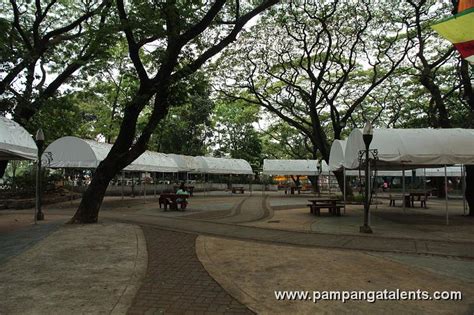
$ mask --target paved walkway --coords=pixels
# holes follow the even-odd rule
[[[266,204],[267,197],[262,198],[262,196],[250,196],[239,203],[237,207],[233,211],[232,215],[223,218],[219,220],[214,220],[215,222],[230,223],[240,223],[251,222],[261,220],[269,215],[270,211]]]
[[[84,225],[63,225],[54,232],[49,234],[29,248],[0,264],[0,314],[124,314],[130,305],[146,271],[146,250],[145,241],[141,228],[135,225],[112,222]],[[28,231],[38,233],[32,227]],[[9,231],[7,235],[15,231]]]
[[[12,258],[22,253],[33,246],[40,241],[45,238],[53,232],[57,230],[60,225],[60,222],[53,222],[51,223],[43,223],[36,225],[30,225],[16,229],[12,231],[0,231],[0,265]]]
[[[162,230],[148,227],[143,227],[148,249],[148,265],[147,272],[142,285],[128,311],[129,314],[222,314],[253,314],[250,310],[232,297],[215,281],[209,275],[196,256],[195,243],[196,235]]]
[[[473,242],[458,242],[400,238],[388,238],[377,235],[369,235],[365,236],[291,231],[285,230],[269,229],[254,227],[181,218],[173,218],[139,215],[131,213],[122,213],[118,215],[111,212],[102,212],[101,217],[107,218],[178,231],[192,232],[198,234],[218,236],[247,240],[251,240],[302,246],[359,250],[416,254],[423,254],[445,256],[450,256],[474,259]]]

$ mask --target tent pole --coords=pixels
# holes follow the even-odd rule
[[[331,174],[332,173],[328,172],[328,189],[329,199],[331,196]]]
[[[366,181],[366,185],[368,185],[368,191],[369,193],[367,198],[368,200],[369,205],[368,208],[368,223],[369,227],[371,225],[371,221],[370,208],[372,192],[371,181],[371,175],[370,160],[365,161],[368,163],[368,171]]]
[[[346,171],[344,166],[343,168],[343,181],[344,179],[343,188],[343,192],[344,208],[344,216],[346,213]]]
[[[424,168],[423,171],[424,171],[423,180],[423,188],[425,195],[426,193],[426,168]]]
[[[121,200],[125,199],[124,198],[124,171],[122,171],[121,174]]]
[[[403,206],[403,210],[404,214],[406,212],[405,197],[406,190],[405,189],[405,171],[403,163],[402,166],[402,191],[403,189],[402,196],[403,194],[402,200]]]
[[[145,171],[145,177],[143,177],[143,182],[142,180],[143,186],[144,202],[145,204],[146,202],[146,174],[147,174]],[[140,173],[141,176],[144,173]]]
[[[447,169],[446,165],[444,166],[445,172],[445,196],[446,214],[446,225],[449,225],[449,221],[448,204],[448,190],[447,173]]]
[[[153,183],[154,195],[155,200],[156,198],[156,172],[153,172]]]
[[[462,188],[463,202],[463,215],[466,215],[466,201],[465,194],[466,186],[465,169],[465,164],[461,165],[462,184]]]

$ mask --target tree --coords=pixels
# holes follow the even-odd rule
[[[172,153],[188,155],[204,155],[207,151],[206,143],[210,135],[211,123],[211,114],[214,107],[214,103],[210,98],[210,87],[208,81],[203,72],[198,72],[182,82],[174,89],[172,100],[172,105],[166,118],[160,123],[160,127],[154,134],[149,147],[153,148],[160,152],[167,153]]]
[[[219,100],[213,113],[213,129],[214,139],[213,144],[218,147],[214,152],[214,156],[223,156],[227,155],[234,158],[247,160],[254,169],[260,169],[262,164],[262,146],[260,136],[253,124],[259,121],[259,109],[257,106],[240,101],[229,101],[224,98]]]
[[[355,111],[368,101],[368,96],[388,78],[390,77],[404,59],[409,47],[409,42],[400,40],[405,34],[405,25],[399,21],[390,21],[387,17],[397,9],[395,3],[387,9],[384,5],[371,1],[343,1],[321,2],[304,1],[300,6],[290,2],[276,7],[256,25],[254,30],[246,34],[245,45],[228,52],[223,59],[228,60],[228,64],[240,64],[232,74],[223,73],[223,81],[230,82],[225,92],[229,96],[259,105],[306,136],[312,143],[311,153],[314,160],[319,152],[325,161],[329,161],[330,145],[331,139],[340,139],[342,133]],[[343,185],[343,172],[335,172],[341,189]],[[242,97],[241,89],[247,91],[252,97]],[[245,63],[241,64],[243,58]]]
[[[148,3],[140,1],[130,1],[126,7],[123,0],[117,0],[117,9],[122,30],[127,40],[130,58],[134,66],[139,87],[133,97],[125,106],[119,134],[107,157],[99,164],[88,188],[84,193],[80,205],[70,223],[92,223],[97,222],[100,208],[105,192],[110,181],[118,172],[137,158],[146,150],[150,138],[158,124],[166,115],[171,105],[169,97],[174,86],[197,71],[211,58],[215,56],[235,40],[238,34],[249,20],[279,1],[276,0],[266,0],[255,6],[237,1],[227,5],[225,0],[217,0],[212,3],[183,3],[172,0]],[[146,123],[138,135],[137,131],[137,120],[147,105],[151,107]],[[155,42],[155,49],[150,52],[154,60],[153,67],[145,67],[143,55],[148,54],[144,47]]]
[[[411,19],[407,19],[407,25],[416,35],[413,39],[418,50],[416,55],[410,60],[417,72],[416,75],[430,96],[431,120],[433,127],[450,128],[455,126],[464,127],[473,127],[474,109],[474,102],[473,82],[474,72],[465,60],[460,60],[458,55],[454,51],[454,47],[439,39],[428,26],[435,18],[439,18],[440,12],[446,16],[457,13],[457,1],[453,1],[440,7],[436,1],[424,0],[419,1],[407,0],[411,10]],[[468,165],[466,169],[466,191],[465,195],[469,206],[469,215],[474,217],[474,166]]]
[[[26,127],[28,122],[42,106],[44,102],[55,95],[63,84],[82,66],[102,53],[107,46],[106,34],[111,27],[108,17],[112,0],[90,1],[29,1],[23,2],[12,0],[8,4],[3,0],[0,3],[0,97],[0,113],[12,113],[15,121]],[[3,160],[0,164],[0,177],[2,176],[8,162]]]
[[[276,121],[263,131],[262,139],[263,151],[263,155],[265,158],[276,159],[309,159],[313,158],[311,154],[312,149],[308,137],[301,133],[296,129],[281,121]]]

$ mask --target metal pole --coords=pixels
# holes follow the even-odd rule
[[[124,197],[124,172],[122,169],[121,176],[121,198],[123,201]]]
[[[34,224],[37,224],[37,215],[39,207],[39,202],[40,204],[39,197],[40,190],[39,188],[40,182],[39,173],[40,165],[39,167],[40,161],[39,163],[40,159],[39,157],[37,161],[36,174],[36,182],[35,203],[34,220]],[[71,199],[72,201],[72,198]]]
[[[424,170],[424,174],[423,179],[424,185],[423,187],[425,195],[426,193],[426,168],[422,169]]]
[[[344,208],[344,216],[346,213],[346,171],[344,166],[343,168],[343,181],[344,179],[343,188],[343,192]]]
[[[369,160],[367,160],[368,164],[367,169],[368,169],[367,176],[366,180],[368,181],[367,184],[369,190],[368,201],[368,211],[367,209],[368,215],[368,224],[370,227],[371,221],[370,210],[372,191],[372,187],[371,174],[371,170]]]
[[[365,154],[366,157],[365,162],[366,163],[365,168],[365,193],[364,214],[364,225],[360,228],[360,232],[368,233],[372,233],[372,231],[369,225],[369,206],[370,208],[369,199],[369,180],[369,148],[369,144],[371,143],[366,143],[366,147]]]
[[[154,198],[156,198],[156,172],[153,172],[153,184],[154,194]]]
[[[328,192],[330,198],[331,196],[331,174],[332,173],[328,172]]]
[[[466,200],[465,196],[466,186],[465,169],[465,166],[463,165],[461,165],[462,182],[462,186],[463,204],[463,215],[466,215]]]
[[[146,203],[146,174],[147,174],[145,171],[145,178],[144,176],[142,181],[143,185],[143,191],[144,199],[144,203]],[[144,173],[140,173],[140,177],[142,174]]]
[[[405,172],[404,165],[402,165],[402,198],[403,210],[404,214],[406,211],[406,207],[405,202],[406,202],[405,195],[406,191],[405,186]]]
[[[37,163],[36,184],[36,197],[35,218],[35,223],[36,225],[38,220],[39,221],[44,220],[44,215],[42,211],[41,204],[42,187],[41,178],[41,159],[42,149],[44,141],[44,139],[37,141],[38,152]],[[38,134],[37,137],[38,139]]]
[[[445,197],[446,215],[446,225],[450,224],[449,223],[448,203],[448,190],[447,173],[447,169],[446,165],[444,166],[445,170]]]

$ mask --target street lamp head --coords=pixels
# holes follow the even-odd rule
[[[363,131],[363,135],[373,135],[373,128],[370,122],[371,121],[367,121],[364,127]]]
[[[36,137],[36,141],[44,141],[45,139],[44,133],[43,132],[41,128],[40,127],[37,131],[36,135],[35,139]]]
[[[363,139],[366,146],[367,151],[373,138],[373,130],[372,126],[369,121],[367,121],[363,130]]]

